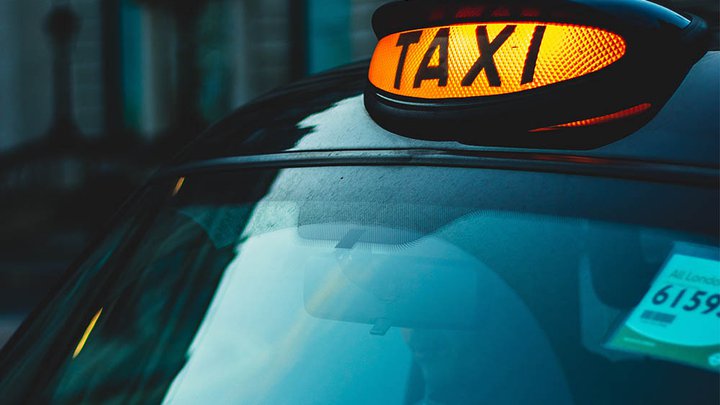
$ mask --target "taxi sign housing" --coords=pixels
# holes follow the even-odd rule
[[[379,8],[373,18],[373,27],[380,42],[371,63],[364,105],[372,118],[386,129],[406,136],[434,140],[457,140],[468,144],[587,149],[609,143],[622,137],[646,123],[668,100],[691,67],[706,50],[707,26],[701,19],[690,15],[684,16],[650,2],[606,0],[596,1],[512,2],[494,3],[471,1],[417,1],[391,2]],[[388,52],[394,42],[396,52]]]

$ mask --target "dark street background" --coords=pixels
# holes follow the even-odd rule
[[[268,90],[310,74],[370,57],[376,41],[370,26],[372,12],[387,0],[0,0],[0,347],[30,311],[52,287],[122,203],[153,172],[209,124]],[[702,14],[718,28],[718,0],[675,0],[682,8]]]
[[[303,76],[369,57],[376,42],[370,27],[370,17],[381,0],[0,0],[0,346],[49,290],[134,189],[206,126],[258,95]]]

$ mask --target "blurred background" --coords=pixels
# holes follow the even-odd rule
[[[0,0],[0,347],[29,312],[39,302],[123,201],[158,167],[209,124],[262,93],[303,76],[369,57],[376,42],[370,27],[371,14],[384,0]]]
[[[369,58],[376,42],[369,23],[374,10],[387,0],[0,0],[0,347],[29,312],[58,281],[66,269],[121,204],[158,167],[209,124],[262,93],[299,78],[357,60]],[[718,27],[718,0],[675,0],[676,5],[702,15]]]

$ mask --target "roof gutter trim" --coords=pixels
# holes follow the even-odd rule
[[[476,168],[554,173],[639,180],[716,188],[720,187],[720,167],[716,168],[693,166],[670,163],[593,157],[573,155],[531,152],[461,151],[424,149],[384,149],[380,150],[304,151],[218,158],[185,164],[161,171],[154,177],[161,178],[183,176],[198,173],[239,169],[264,168],[328,167],[337,166],[430,166]]]

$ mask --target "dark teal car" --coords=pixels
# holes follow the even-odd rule
[[[703,50],[679,64],[661,87],[674,86],[647,96],[648,109],[620,115],[646,87],[638,86],[623,97],[585,105],[587,119],[577,119],[584,108],[569,107],[560,114],[541,102],[527,115],[517,115],[506,128],[487,109],[507,118],[509,113],[483,99],[416,99],[387,92],[368,79],[367,61],[312,77],[256,100],[208,130],[133,198],[47,301],[28,319],[0,354],[0,403],[114,404],[119,403],[365,404],[718,404],[720,398],[720,52]],[[582,99],[567,100],[552,92],[552,84],[514,100],[512,93],[498,102],[522,110],[529,100],[558,100],[559,105],[583,104]],[[560,92],[607,91],[617,78],[590,73],[586,82],[572,78]],[[431,50],[419,85],[442,83],[442,36],[436,54]],[[672,22],[683,32],[698,21],[663,9],[662,31]],[[539,33],[552,24],[522,7],[518,18]],[[468,14],[474,23],[516,21],[494,8],[492,12]],[[423,7],[440,2],[417,1],[387,7],[413,7],[421,20]],[[469,128],[479,108],[488,126]],[[476,77],[492,82],[487,59]],[[612,10],[628,2],[597,3]],[[374,59],[393,70],[399,63]],[[381,8],[375,25],[386,24]],[[483,28],[472,28],[481,44]],[[638,48],[627,38],[627,54]],[[536,45],[540,67],[544,45]],[[422,29],[446,24],[435,20]],[[388,35],[408,27],[390,27]]]

